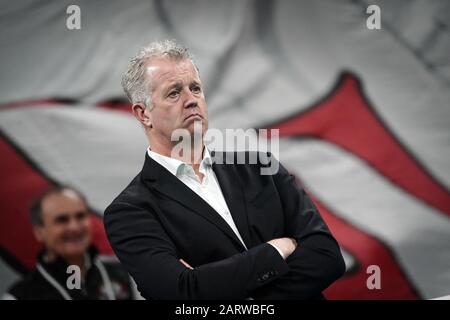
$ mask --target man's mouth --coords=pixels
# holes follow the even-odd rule
[[[185,121],[189,119],[203,119],[203,118],[200,114],[196,113],[195,114],[191,114],[186,117],[185,120]]]
[[[81,234],[77,235],[69,235],[64,237],[63,240],[65,243],[69,243],[78,244],[83,242],[85,237]]]

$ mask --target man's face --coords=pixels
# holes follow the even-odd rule
[[[171,140],[171,136],[174,130],[179,129],[186,129],[192,134],[194,131],[194,122],[200,122],[203,134],[208,127],[207,107],[198,71],[190,60],[174,60],[164,57],[151,60],[147,66],[147,76],[151,77],[151,89],[152,108],[149,112],[151,118],[152,128],[150,132],[152,139],[161,139],[167,142]]]
[[[75,257],[84,254],[89,246],[91,241],[91,224],[87,208],[85,203],[73,190],[64,190],[63,192],[51,194],[44,199],[42,203],[42,226],[35,226],[35,233],[38,239],[44,243],[47,250],[63,257]]]

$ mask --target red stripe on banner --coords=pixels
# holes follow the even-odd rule
[[[102,102],[95,105],[98,107],[103,108],[110,110],[115,110],[124,112],[129,113],[131,113],[132,110],[131,105],[130,103],[121,101],[104,101],[106,102]]]
[[[280,137],[314,136],[333,143],[349,151],[366,162],[388,179],[409,193],[445,214],[450,215],[450,192],[428,172],[398,140],[377,115],[364,95],[360,83],[356,77],[350,74],[344,74],[340,79],[337,86],[327,98],[304,111],[269,126],[268,129],[279,128]]]
[[[341,246],[356,259],[359,264],[358,269],[354,272],[345,275],[325,290],[326,297],[330,299],[359,299],[363,300],[380,299],[418,299],[419,297],[413,285],[407,278],[391,253],[381,241],[366,233],[357,229],[349,223],[335,215],[314,198],[314,201],[326,223]],[[371,265],[376,265],[380,267],[381,289],[374,289],[370,290],[367,286],[367,279],[371,274],[367,274],[367,267]]]
[[[28,206],[31,200],[53,184],[49,179],[43,177],[35,167],[20,154],[16,150],[3,136],[0,140],[0,175],[2,179],[0,186],[0,247],[8,252],[9,255],[17,259],[17,261],[28,269],[33,269],[35,265],[37,253],[41,250],[41,246],[34,237],[28,216]],[[112,254],[112,250],[108,243],[101,219],[97,216],[92,214],[93,238],[93,242],[100,251],[105,254]]]

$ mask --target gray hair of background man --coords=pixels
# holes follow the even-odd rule
[[[174,60],[181,60],[190,59],[195,66],[192,55],[187,47],[180,44],[173,40],[166,40],[164,41],[155,41],[142,48],[136,56],[132,58],[125,72],[122,76],[121,84],[128,98],[132,104],[143,103],[145,107],[151,109],[152,105],[151,100],[151,80],[146,75],[146,65],[149,60],[160,57],[168,57]]]

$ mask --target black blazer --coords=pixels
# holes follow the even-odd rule
[[[104,222],[109,241],[121,262],[135,280],[142,296],[148,299],[243,299],[249,297],[256,299],[304,299],[321,297],[321,292],[344,273],[345,267],[339,247],[310,199],[303,189],[297,186],[292,175],[280,164],[278,172],[273,175],[260,175],[260,168],[272,165],[259,159],[269,154],[258,154],[258,164],[220,164],[215,161],[219,156],[236,157],[237,153],[216,153],[212,150],[213,168],[235,223],[248,249],[247,251],[229,226],[212,207],[188,187],[146,154],[143,169],[105,211]],[[266,243],[273,238],[294,237],[298,242],[298,247],[285,262],[274,247]],[[183,259],[195,268],[191,271],[180,263],[178,259]],[[277,161],[273,156],[269,161]]]

